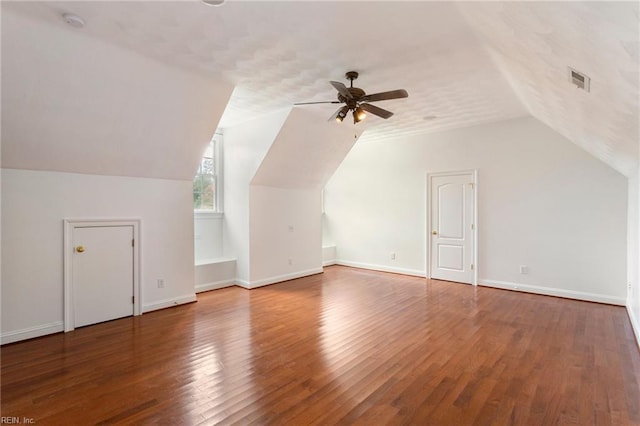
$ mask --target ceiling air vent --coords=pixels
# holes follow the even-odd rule
[[[587,91],[585,92],[590,92],[590,78],[584,74],[568,66],[569,74],[569,81],[573,84],[578,88]]]

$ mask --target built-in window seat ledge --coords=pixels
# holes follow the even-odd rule
[[[229,257],[220,257],[222,258],[201,259],[196,261],[195,268],[195,291],[196,293],[228,287],[235,284],[236,270],[236,259]]]
[[[218,264],[230,262],[236,262],[236,258],[230,257],[218,257],[220,258],[200,259],[195,261],[195,266],[200,266],[214,264]]]

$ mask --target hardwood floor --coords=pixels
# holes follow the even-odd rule
[[[323,274],[248,291],[236,287],[200,294],[197,303],[123,319],[2,347],[1,392],[2,416],[27,417],[42,425],[98,424],[326,424],[543,425],[640,424],[640,355],[624,308],[334,266]]]

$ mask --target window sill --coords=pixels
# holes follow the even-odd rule
[[[218,212],[207,210],[194,210],[194,218],[197,219],[222,219],[224,215],[224,213],[222,212]]]

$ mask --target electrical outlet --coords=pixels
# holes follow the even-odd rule
[[[291,265],[293,264],[293,261],[290,257],[288,260],[288,264]]]
[[[529,267],[525,265],[520,265],[520,274],[528,274],[529,272]]]
[[[395,260],[396,258],[396,254],[395,252],[391,252],[390,254],[390,258],[391,260]]]
[[[164,280],[162,279],[157,279],[157,288],[164,288],[165,284],[164,285]]]

